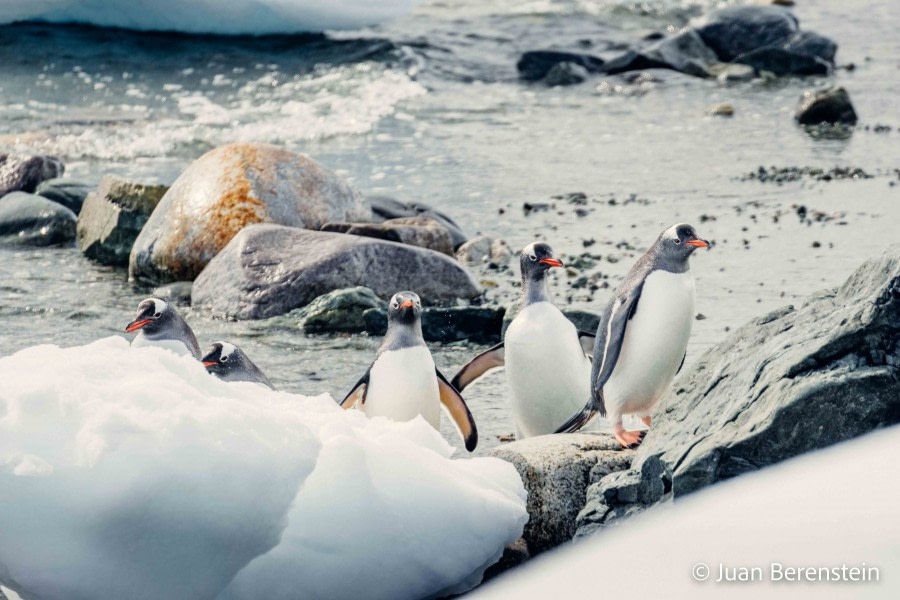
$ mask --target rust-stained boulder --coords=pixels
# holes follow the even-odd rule
[[[213,257],[245,226],[252,223],[273,223],[316,230],[329,221],[371,221],[371,209],[360,194],[341,178],[312,159],[272,145],[253,143],[242,143],[220,147],[201,156],[180,175],[160,202],[134,244],[129,261],[129,276],[133,279],[159,283],[177,280],[193,280]]]

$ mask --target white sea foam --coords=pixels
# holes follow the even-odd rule
[[[154,0],[150,1],[116,0],[0,0],[0,23],[30,20],[58,23],[79,23],[142,30],[224,34],[263,34],[309,32],[339,29],[355,29],[406,14],[419,0],[268,0]]]
[[[450,460],[453,448],[422,420],[400,424],[340,410],[332,399],[274,392],[252,384],[223,382],[207,374],[198,362],[158,348],[130,348],[124,339],[113,336],[82,347],[35,346],[0,360],[0,584],[39,598],[293,598],[303,589],[303,597],[416,598],[463,591],[479,581],[482,573],[522,531],[526,518],[524,489],[512,465],[493,459]]]

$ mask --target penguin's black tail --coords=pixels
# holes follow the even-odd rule
[[[578,431],[590,424],[593,420],[601,411],[588,404],[579,412],[574,415],[556,430],[555,433],[573,433]]]

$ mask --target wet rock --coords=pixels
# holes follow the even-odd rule
[[[826,75],[830,73],[832,68],[831,64],[816,56],[805,54],[784,49],[771,47],[757,49],[734,58],[735,63],[748,65],[758,72],[767,72],[778,76],[793,75],[805,76],[810,75]]]
[[[590,72],[581,65],[571,62],[564,62],[554,65],[542,80],[542,82],[549,87],[567,86],[582,83],[590,77]]]
[[[174,282],[158,287],[153,290],[151,295],[181,305],[190,305],[191,294],[193,282],[189,281],[182,281],[178,282]]]
[[[381,223],[327,223],[320,229],[324,231],[364,236],[426,248],[449,255],[454,257],[453,243],[450,233],[444,226],[429,217],[418,216],[391,219]]]
[[[501,333],[505,309],[499,308],[463,306],[461,307],[428,307],[423,309],[421,317],[423,336],[426,341],[446,343],[465,340],[481,344],[497,344],[501,339]],[[367,310],[363,316],[366,333],[379,336],[384,335],[387,329],[387,313],[385,308]]]
[[[639,70],[661,68],[670,68],[670,65],[661,61],[658,57],[653,57],[641,52],[634,50],[629,50],[624,53],[608,61],[604,66],[604,72],[611,75],[632,71]]]
[[[77,237],[79,248],[85,256],[100,263],[115,266],[127,266],[134,243],[156,207],[169,187],[161,185],[146,185],[132,182],[108,174],[102,178],[97,189],[89,193],[79,214],[77,226]]]
[[[63,164],[58,158],[46,156],[0,154],[0,198],[12,192],[21,191],[30,193],[34,192],[40,183],[47,180],[62,176],[65,169]]]
[[[34,246],[45,246],[67,244],[75,239],[76,216],[71,210],[43,197],[23,192],[13,192],[0,198],[0,243],[15,244]]]
[[[833,66],[834,63],[838,45],[832,40],[822,35],[812,31],[800,31],[784,45],[784,49],[796,53],[818,57]]]
[[[738,5],[715,10],[692,21],[691,25],[706,45],[713,50],[721,61],[730,62],[739,56],[760,48],[785,45],[798,31],[798,21],[788,10],[775,6]]]
[[[709,77],[709,70],[708,65],[717,61],[717,56],[703,41],[695,31],[688,29],[678,34],[667,37],[649,46],[638,53],[645,57],[644,63],[651,66],[642,68],[665,67],[691,75],[699,77]],[[642,61],[636,59],[636,63],[641,63]]]
[[[734,106],[730,103],[721,103],[711,107],[708,111],[708,114],[714,116],[719,116],[730,117],[734,115]]]
[[[456,261],[442,254],[424,249],[360,236],[354,236],[267,224],[255,224],[245,228],[216,256],[196,279],[192,294],[193,306],[209,308],[216,315],[240,319],[257,319],[280,315],[308,304],[318,296],[350,286],[366,286],[382,298],[388,298],[398,290],[414,290],[429,304],[446,303],[460,298],[471,299],[481,295],[481,290],[471,275]]]
[[[448,230],[452,239],[454,249],[457,249],[469,239],[459,225],[450,217],[444,213],[433,208],[426,204],[418,202],[405,203],[389,197],[381,196],[371,196],[366,199],[371,207],[374,222],[382,222],[399,218],[414,217],[426,217],[438,222]]]
[[[371,210],[363,198],[342,179],[312,159],[272,145],[256,143],[241,143],[216,148],[197,159],[179,176],[165,195],[135,242],[129,262],[129,277],[154,282],[193,279],[216,254],[247,224],[266,222],[317,230],[327,222],[345,221],[362,222],[371,221]]]
[[[538,50],[523,53],[516,65],[521,79],[532,82],[543,80],[555,66],[564,63],[568,63],[579,66],[589,73],[596,73],[601,72],[604,61],[598,57],[586,54],[549,50]]]
[[[481,263],[490,257],[493,240],[486,236],[478,236],[464,243],[456,252],[456,259],[463,263],[471,265]]]
[[[308,305],[295,311],[300,327],[307,333],[320,333],[343,332],[354,333],[361,332],[366,330],[365,312],[370,309],[381,309],[386,310],[386,302],[380,298],[369,288],[358,286],[358,287],[335,290],[316,298]]]
[[[753,79],[756,75],[756,71],[752,66],[735,63],[715,63],[709,67],[711,75],[715,76],[717,80],[723,83],[745,82]]]
[[[799,124],[808,125],[815,125],[823,123],[853,125],[857,123],[858,118],[847,92],[843,87],[832,87],[827,89],[806,91],[801,98],[795,114],[795,119]]]
[[[601,463],[611,472],[628,469],[633,451],[622,449],[610,434],[572,434],[536,436],[491,449],[490,454],[513,464],[521,476],[528,495],[527,506],[529,517],[523,535],[532,554],[537,554],[572,539],[576,532],[576,518],[585,503],[585,495],[592,469]]]
[[[54,178],[40,183],[36,188],[35,193],[64,206],[73,211],[76,215],[79,214],[82,206],[88,193],[92,190],[93,186],[84,182],[68,179]]]
[[[653,427],[636,454],[627,481],[603,480],[593,498],[591,526],[601,526],[627,512],[627,507],[649,505],[662,489],[664,502],[669,488],[675,500],[709,485],[900,422],[900,245],[894,245],[881,256],[862,264],[840,288],[815,294],[798,307],[787,306],[748,323],[705,354],[677,380],[653,415]],[[632,504],[629,490],[635,485],[655,491],[647,497],[639,495]],[[618,507],[611,506],[608,500],[615,495]],[[603,517],[602,503],[611,511]]]

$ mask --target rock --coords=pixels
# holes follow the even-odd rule
[[[628,486],[638,477],[639,485],[670,491],[675,499],[721,481],[900,422],[900,245],[894,245],[878,258],[866,262],[838,289],[814,294],[800,307],[787,306],[749,323],[703,355],[692,368],[682,374],[653,415],[653,429],[636,452]],[[602,496],[594,495],[596,513],[620,484],[603,479]],[[587,518],[593,525],[605,525],[610,516]],[[619,503],[622,510],[630,492],[624,491]],[[636,503],[649,504],[642,495]]]
[[[399,290],[414,290],[428,305],[478,297],[481,291],[474,279],[459,263],[443,254],[411,246],[369,238],[267,224],[255,224],[245,228],[213,259],[196,280],[192,292],[192,305],[209,309],[219,316],[241,319],[259,319],[283,314],[308,304],[315,298],[334,290],[354,286],[370,287],[379,297],[387,299]]]
[[[516,567],[527,561],[531,556],[527,543],[524,538],[520,538],[505,548],[500,560],[485,571],[481,583],[483,584],[506,571]]]
[[[92,186],[86,183],[76,180],[57,178],[42,181],[36,188],[35,193],[64,206],[73,211],[76,215],[80,213],[81,208],[87,195],[91,191]]]
[[[717,56],[703,41],[695,30],[688,29],[678,34],[663,39],[647,48],[644,53],[652,59],[666,65],[670,68],[691,75],[702,77],[709,76],[708,65],[717,61]]]
[[[155,288],[150,295],[181,305],[190,305],[191,293],[194,282],[188,281],[182,281],[178,282],[174,282]]]
[[[756,70],[752,67],[748,65],[733,63],[715,63],[709,66],[710,74],[716,77],[718,81],[723,83],[744,82],[752,80],[756,75]]]
[[[705,44],[712,49],[721,61],[730,62],[739,56],[759,48],[784,45],[798,32],[798,21],[788,10],[775,6],[738,5],[715,10],[692,21],[691,25]]]
[[[505,309],[497,308],[464,306],[464,307],[425,307],[421,315],[423,335],[426,341],[446,343],[465,340],[481,344],[495,344],[500,342]],[[367,310],[363,316],[366,333],[379,336],[384,335],[387,329],[387,313],[385,308]]]
[[[808,125],[815,125],[823,123],[853,125],[857,123],[858,118],[847,92],[843,87],[832,87],[827,89],[806,91],[801,98],[795,114],[795,119],[799,124]]]
[[[46,156],[0,154],[0,198],[12,192],[21,191],[30,193],[34,192],[39,184],[43,181],[62,176],[65,169],[63,164],[58,158]]]
[[[168,189],[165,185],[147,185],[131,182],[112,175],[106,175],[101,180],[97,190],[88,195],[78,216],[77,237],[79,248],[85,256],[100,263],[115,266],[127,266],[133,245],[156,207]]]
[[[779,48],[770,47],[757,49],[741,55],[735,58],[733,62],[751,66],[756,72],[768,72],[778,76],[793,75],[805,76],[810,75],[826,75],[831,72],[832,66],[824,60],[816,56],[791,51]]]
[[[604,66],[604,72],[611,75],[632,71],[659,68],[672,68],[666,63],[662,62],[659,58],[653,57],[635,50],[629,50],[624,53],[608,61]]]
[[[65,244],[75,240],[76,216],[72,211],[61,205],[40,196],[23,192],[13,192],[0,198],[0,242],[33,246],[45,246]]]
[[[367,198],[373,214],[373,221],[380,222],[400,218],[423,216],[435,220],[446,228],[449,232],[453,241],[453,248],[457,249],[468,240],[461,227],[450,217],[444,213],[433,208],[426,204],[417,202],[404,203],[392,198],[383,196],[371,196]]]
[[[582,83],[590,77],[590,72],[582,66],[573,62],[561,62],[552,67],[541,81],[549,87],[567,86]]]
[[[570,63],[581,67],[589,73],[598,73],[602,71],[604,61],[598,57],[586,54],[549,50],[538,50],[523,53],[516,65],[521,79],[532,82],[543,80],[554,67],[562,63]]]
[[[324,231],[364,236],[426,248],[455,257],[453,249],[453,242],[449,231],[441,224],[429,217],[418,216],[391,219],[381,223],[327,223],[320,229]]]
[[[366,330],[365,312],[370,309],[382,309],[386,306],[386,302],[379,298],[370,288],[358,286],[358,287],[335,290],[316,298],[308,305],[295,311],[300,327],[307,333],[319,333],[342,332],[356,333]]]
[[[832,65],[834,64],[835,57],[837,50],[837,44],[832,40],[813,31],[800,31],[784,45],[784,49],[796,53],[809,55],[817,57]]]
[[[493,240],[486,236],[479,236],[468,241],[459,247],[456,252],[456,258],[461,262],[469,265],[481,263],[490,257]]]
[[[714,116],[721,116],[730,117],[734,115],[734,106],[730,103],[721,103],[713,106],[707,111],[709,115]]]
[[[523,536],[532,555],[543,552],[571,539],[576,531],[576,518],[585,503],[585,495],[591,470],[599,464],[604,464],[611,472],[628,469],[633,451],[622,450],[610,434],[572,434],[536,436],[497,447],[490,451],[490,455],[506,460],[514,465],[522,478],[528,497],[527,506],[529,517]]]
[[[513,251],[505,240],[499,239],[492,242],[490,249],[490,254],[489,256],[491,260],[499,262],[508,260],[516,254]]]
[[[364,311],[363,315],[363,319],[365,327],[365,331],[369,334],[375,336],[382,336],[386,334],[388,322],[387,315],[387,310],[382,308],[374,308]]]
[[[208,262],[247,224],[268,222],[317,230],[328,221],[371,221],[371,210],[362,197],[341,178],[310,158],[272,145],[256,143],[241,143],[216,148],[197,159],[178,177],[154,211],[135,243],[129,261],[129,278],[154,282],[194,279]]]

